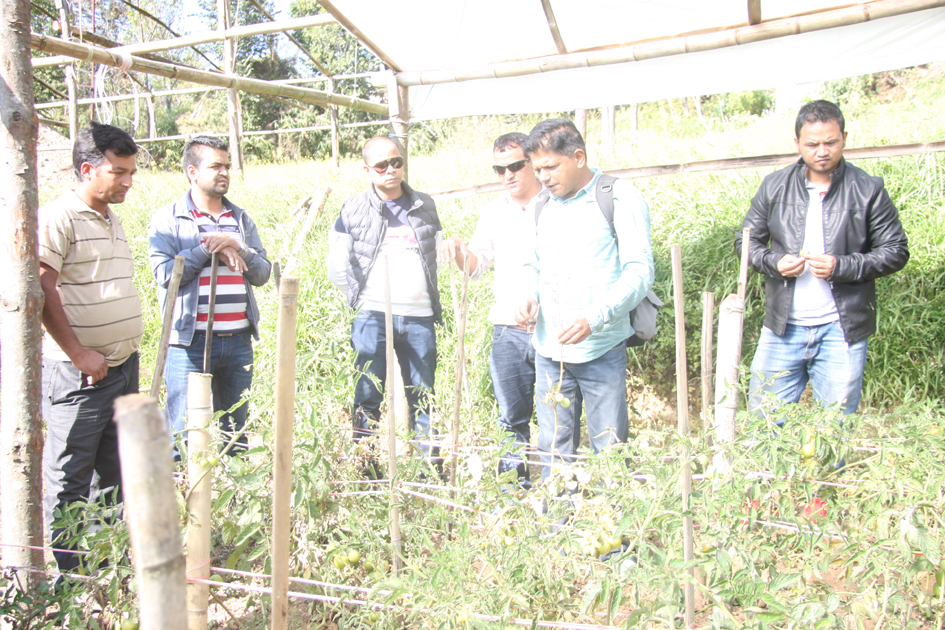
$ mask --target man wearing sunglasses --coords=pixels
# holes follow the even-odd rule
[[[494,394],[500,410],[499,425],[519,445],[528,446],[530,442],[530,422],[534,406],[535,368],[535,351],[532,342],[534,324],[519,324],[514,317],[521,297],[520,270],[528,253],[535,227],[535,202],[542,190],[523,149],[527,136],[522,133],[511,133],[500,136],[494,143],[494,170],[505,187],[506,193],[482,209],[475,231],[467,247],[459,237],[448,238],[440,248],[438,262],[443,263],[453,259],[460,270],[467,262],[472,281],[481,278],[491,266],[495,267],[493,290],[495,300],[489,315],[493,330],[490,366]],[[515,469],[523,487],[531,487],[525,459],[508,452],[500,461],[499,474]]]
[[[386,375],[385,293],[389,276],[393,318],[394,346],[401,367],[411,424],[419,440],[419,450],[437,466],[438,451],[428,442],[436,433],[431,430],[429,408],[434,391],[434,376],[436,369],[436,339],[434,323],[441,321],[441,309],[437,284],[437,252],[442,228],[431,196],[412,190],[404,180],[404,160],[396,143],[387,137],[374,137],[363,146],[364,171],[369,181],[367,191],[346,200],[329,236],[328,274],[331,281],[347,295],[347,304],[358,312],[352,326],[351,343],[356,355],[357,378],[352,421],[355,441],[359,441],[372,433],[379,420]],[[370,461],[367,471],[370,476],[376,473]]]
[[[537,320],[535,335],[539,437],[539,449],[543,463],[569,461],[574,452],[574,439],[580,416],[580,405],[572,404],[578,387],[586,405],[587,430],[591,448],[596,453],[611,444],[627,441],[628,417],[626,394],[626,341],[633,333],[628,313],[644,299],[654,280],[648,205],[632,185],[620,180],[612,182],[613,215],[612,224],[603,211],[597,197],[601,172],[588,166],[584,140],[571,121],[558,119],[540,122],[531,132],[524,149],[539,180],[551,195],[537,221],[534,245],[523,268],[523,295],[515,320],[524,325]],[[551,472],[544,466],[543,479]]]

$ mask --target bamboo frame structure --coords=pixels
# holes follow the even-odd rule
[[[146,395],[136,394],[118,398],[115,403],[115,419],[119,438],[118,442],[124,498],[132,542],[137,577],[140,627],[144,630],[184,630],[187,626],[185,563],[181,541],[178,506],[173,482],[171,457],[166,419],[154,400]]]
[[[199,34],[163,40],[133,44],[110,50],[117,52],[134,54],[155,52],[187,47],[199,44],[219,42],[229,38],[234,38],[273,33],[289,30],[307,28],[335,23],[335,19],[326,14],[315,15],[230,28],[223,31],[211,31]],[[51,51],[60,56],[33,58],[32,63],[33,68],[53,67],[73,62],[73,57],[67,53]]]
[[[693,561],[693,524],[689,506],[690,496],[692,492],[692,480],[690,464],[690,453],[687,443],[690,431],[689,419],[688,378],[685,325],[685,312],[681,256],[681,247],[678,243],[671,245],[671,261],[672,267],[675,322],[678,433],[682,439],[680,458],[682,467],[680,479],[680,488],[682,497],[684,561],[688,564]],[[684,585],[686,627],[693,627],[695,622],[694,570],[691,566],[687,571],[691,580]]]
[[[188,472],[189,488],[186,500],[187,518],[187,553],[186,560],[187,592],[187,630],[206,630],[208,622],[209,585],[188,581],[192,579],[206,579],[210,577],[212,508],[212,488],[213,472],[207,463],[217,455],[209,449],[211,443],[209,430],[213,419],[212,396],[212,375],[203,373],[192,373],[188,375],[187,394],[187,416]]]
[[[403,86],[426,85],[529,75],[561,70],[618,64],[719,49],[860,23],[945,6],[945,0],[877,0],[868,3],[803,15],[773,20],[755,25],[736,27],[715,31],[693,33],[597,50],[494,63],[471,67],[435,70],[396,72],[397,83]]]
[[[729,158],[663,165],[637,167],[604,171],[607,174],[623,179],[639,179],[660,176],[714,172],[752,168],[762,168],[786,165],[797,161],[800,156],[796,153]],[[927,142],[845,149],[844,156],[847,160],[862,159],[877,159],[940,152],[945,151],[945,140]],[[501,182],[490,182],[431,194],[434,199],[442,200],[477,194],[500,192],[505,189]]]
[[[288,620],[288,596],[289,562],[291,542],[291,526],[290,503],[291,495],[296,376],[296,354],[299,278],[286,276],[281,279],[279,292],[280,300],[277,327],[275,413],[275,436],[273,470],[272,591],[271,630],[285,630]]]
[[[320,106],[335,104],[375,114],[387,115],[388,109],[386,105],[352,97],[312,89],[280,84],[233,75],[229,76],[144,59],[123,53],[117,49],[105,49],[33,33],[30,37],[32,49],[64,54],[76,59],[93,61],[97,63],[117,67],[127,65],[127,69],[206,85],[237,89],[250,93],[281,96]]]
[[[328,0],[319,0],[319,4],[330,14],[350,33],[391,69],[396,72],[400,71],[400,67],[386,54],[375,44],[360,31],[357,27]]]

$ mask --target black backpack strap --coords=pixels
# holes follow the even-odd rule
[[[601,211],[610,226],[611,232],[615,240],[617,237],[614,225],[614,202],[613,187],[618,178],[607,174],[600,174],[595,192],[596,200]]]

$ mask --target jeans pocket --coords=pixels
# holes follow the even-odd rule
[[[252,332],[246,330],[246,332],[239,334],[238,337],[243,346],[252,349],[253,347],[253,337]]]
[[[50,384],[49,399],[52,404],[59,404],[65,401],[74,395],[78,390],[82,389],[86,382],[86,375],[77,368],[70,362],[64,361],[59,361],[50,379]]]

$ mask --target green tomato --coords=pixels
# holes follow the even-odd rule
[[[358,563],[360,559],[360,555],[358,551],[354,549],[350,549],[347,555],[347,559],[350,564],[354,565]]]
[[[606,542],[600,542],[596,547],[596,553],[599,557],[607,554],[611,551],[609,544]]]
[[[368,617],[369,621],[372,623],[376,623],[380,618],[380,613],[378,612],[372,612]]]
[[[348,564],[347,558],[340,554],[338,554],[332,557],[332,562],[336,569],[341,570],[347,568]]]
[[[567,398],[562,398],[559,402],[560,406],[566,409],[570,407],[571,403],[569,399]]]
[[[510,536],[506,536],[504,539],[504,542],[506,546],[512,546],[515,542],[514,538]]]
[[[207,459],[205,463],[206,467],[211,468],[216,466],[220,463],[220,459],[218,456],[214,456]]]
[[[812,458],[816,451],[816,446],[815,441],[811,440],[802,446],[801,453],[804,458]]]
[[[555,402],[560,403],[564,400],[564,395],[559,392],[557,392],[554,397]]]
[[[213,574],[208,578],[210,581],[222,583],[224,580],[223,576],[219,574]]]
[[[120,630],[139,630],[139,623],[136,621],[127,619],[122,621],[120,626]]]

